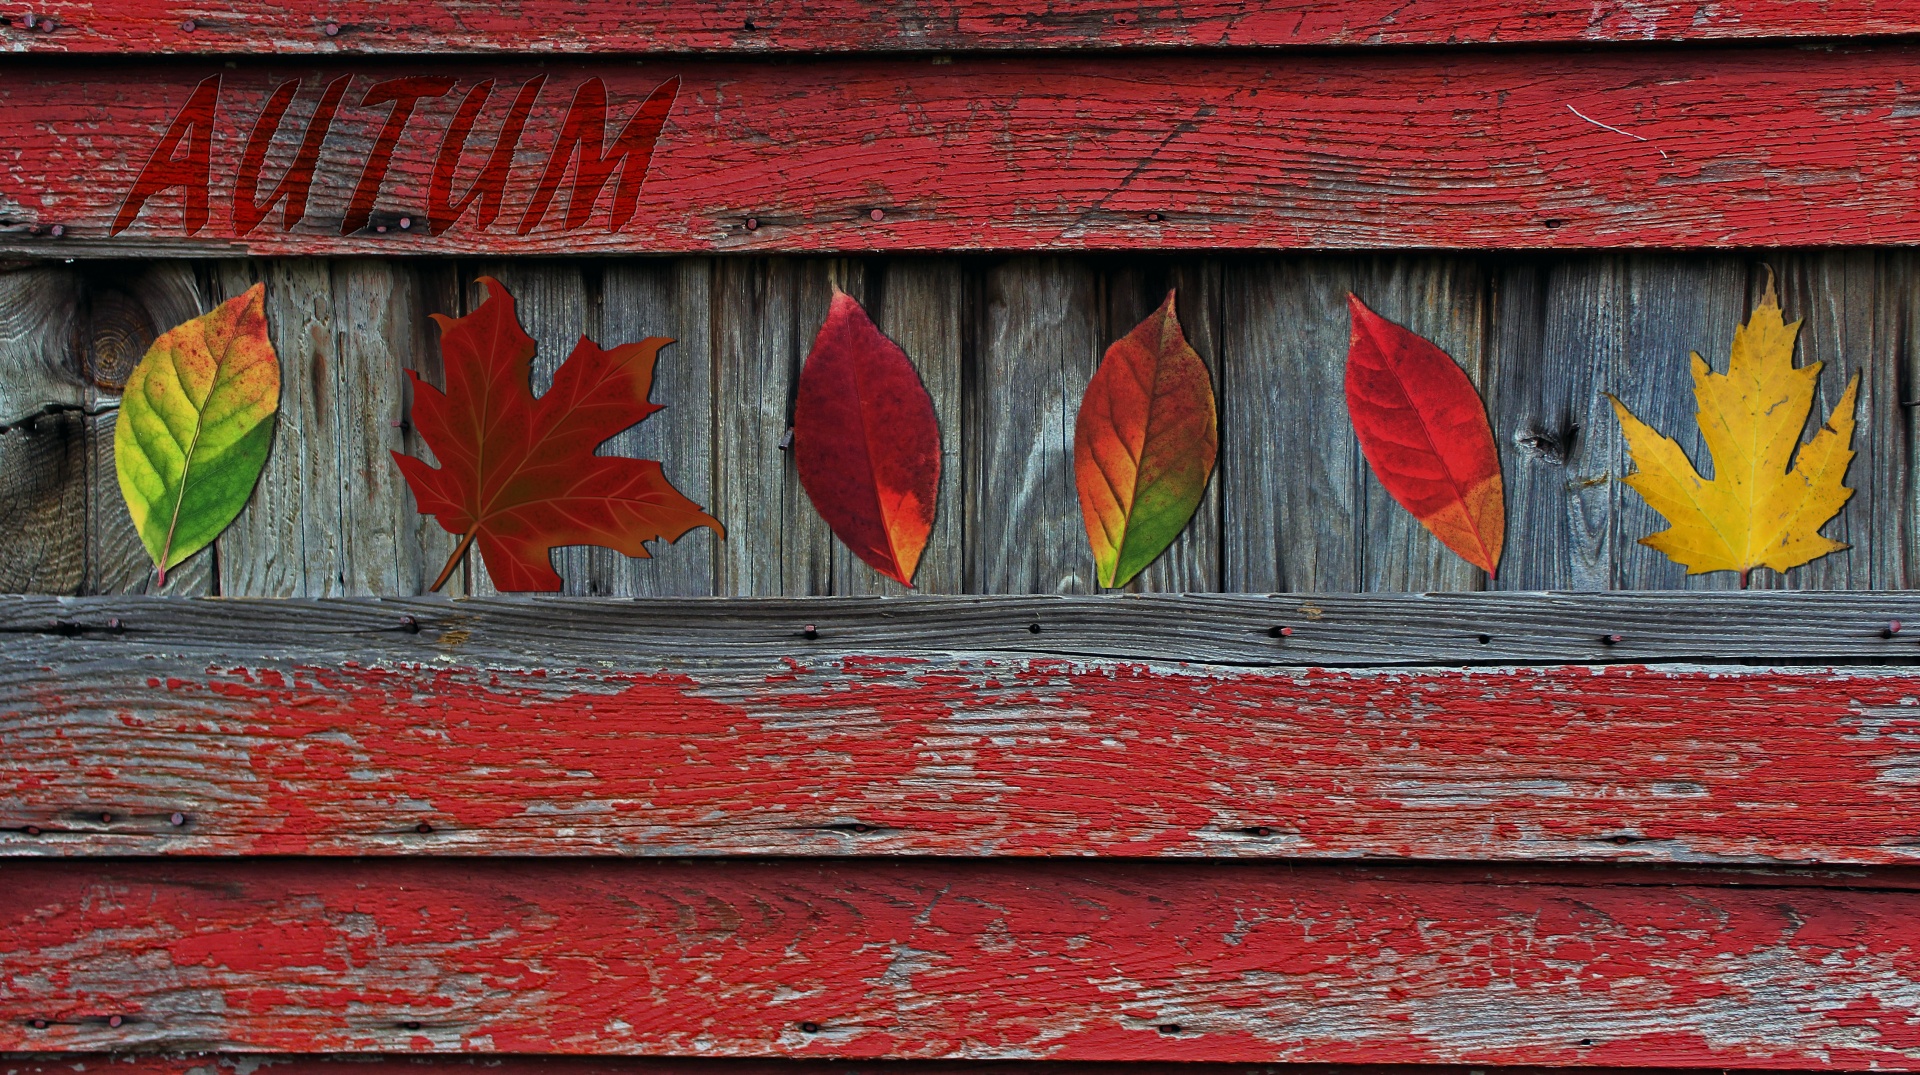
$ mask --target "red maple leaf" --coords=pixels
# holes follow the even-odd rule
[[[658,461],[593,454],[601,443],[663,408],[648,399],[659,349],[673,341],[657,337],[604,350],[583,337],[555,374],[551,388],[536,400],[529,385],[535,344],[518,323],[513,297],[495,278],[480,277],[489,295],[472,313],[457,319],[433,315],[441,328],[448,389],[444,393],[411,373],[416,391],[412,419],[441,465],[437,469],[414,457],[393,452],[422,512],[462,539],[432,588],[438,591],[470,545],[476,542],[496,588],[503,591],[558,591],[563,581],[551,566],[550,549],[559,546],[598,544],[634,557],[649,557],[645,542],[663,537],[671,542],[695,527],[706,526],[725,536],[722,525],[669,484]]]

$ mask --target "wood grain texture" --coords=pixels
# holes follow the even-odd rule
[[[761,259],[716,262],[714,504],[709,510],[732,529],[721,553],[716,592],[730,596],[805,596],[831,593],[835,540],[801,488],[784,438],[792,428],[793,400],[798,371],[825,316],[834,284],[860,299],[864,294],[863,275],[854,263],[819,260]]]
[[[307,219],[287,233],[267,226],[233,239],[228,205],[238,155],[267,96],[282,80],[354,74],[361,84],[415,70],[372,59],[314,67],[250,61],[222,72],[210,224],[196,236],[183,233],[178,190],[157,194],[125,232],[110,237],[109,225],[170,122],[207,71],[187,64],[30,63],[0,89],[0,109],[28,118],[5,165],[16,197],[0,250],[61,257],[125,254],[373,254],[1028,250],[1550,248],[1902,245],[1920,241],[1907,141],[1919,118],[1898,87],[1920,80],[1920,46],[1887,44],[1829,49],[1626,50],[1590,55],[1535,52],[1382,52],[1361,65],[1344,56],[1300,55],[1281,65],[1257,57],[1167,54],[1112,61],[1075,57],[807,60],[777,65],[690,60],[630,65],[501,62],[440,68],[461,87],[547,75],[505,193],[509,213],[487,230],[467,221],[430,236],[424,227],[340,235],[342,217],[387,111],[348,102],[324,142]],[[557,215],[524,237],[513,233],[576,86],[602,77],[619,117],[671,75],[683,80],[632,221],[614,232],[603,214],[570,232]],[[420,202],[460,92],[422,100],[401,137],[375,208],[380,220],[425,220]]]
[[[96,1070],[105,1065],[120,1075],[223,1075],[262,1072],[272,1075],[477,1075],[481,1071],[510,1075],[861,1075],[1242,1075],[1471,1075],[1466,1065],[1345,1065],[1253,1064],[1165,1061],[957,1061],[794,1058],[763,1060],[680,1057],[455,1055],[441,1054],[396,1055],[267,1053],[68,1053],[60,1054],[14,1054],[0,1059],[0,1075],[67,1075],[76,1070]],[[1501,1075],[1550,1075],[1561,1069],[1504,1065]],[[1645,1069],[1586,1067],[1586,1075],[1647,1075]],[[1750,1075],[1748,1070],[1726,1069],[1730,1075]]]
[[[1775,0],[1685,0],[1656,4],[1559,0],[1520,6],[1500,1],[1384,0],[1285,0],[1250,9],[1220,0],[1161,1],[1120,10],[1103,3],[1078,0],[1017,13],[985,0],[931,6],[866,0],[770,6],[737,0],[706,0],[638,11],[602,0],[537,0],[507,8],[485,8],[449,1],[353,0],[314,10],[278,3],[219,8],[182,0],[49,0],[36,6],[33,27],[17,14],[0,24],[0,50],[27,53],[274,53],[353,54],[513,53],[958,51],[971,49],[1064,50],[1152,47],[1226,47],[1721,40],[1907,34],[1920,32],[1920,19],[1895,5],[1862,0],[1825,0],[1812,4]]]
[[[1920,1057],[1911,959],[1920,890],[1911,872],[1670,874],[1589,868],[1546,876],[1489,869],[1066,863],[987,864],[957,873],[949,863],[498,863],[481,875],[460,863],[268,862],[38,863],[8,866],[0,1047],[54,1051],[169,1047],[219,1051],[471,1052],[867,1058],[1511,1063],[1910,1069]]]
[[[971,598],[690,601],[661,605],[576,601],[170,601],[129,598],[0,600],[7,710],[0,718],[0,852],[11,854],[869,854],[1340,857],[1870,863],[1911,862],[1920,843],[1909,809],[1918,652],[1909,638],[1881,636],[1888,619],[1920,617],[1914,595],[1702,594],[1618,596],[1480,594],[1443,598]]]
[[[983,286],[979,351],[969,427],[974,447],[968,506],[972,558],[968,588],[979,592],[1055,594],[1089,593],[1097,588],[1093,555],[1084,534],[1073,472],[1073,429],[1082,394],[1104,351],[1098,277],[1091,265],[1067,259],[1019,258],[989,268]]]

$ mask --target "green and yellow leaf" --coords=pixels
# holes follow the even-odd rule
[[[138,533],[164,581],[166,571],[212,542],[236,517],[249,498],[267,458],[280,394],[280,369],[266,331],[261,284],[246,293],[159,336],[136,367],[125,388],[115,430],[116,467],[121,490]]]

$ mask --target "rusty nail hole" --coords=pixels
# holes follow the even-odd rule
[[[1182,1032],[1182,1027],[1176,1023],[1169,1023],[1165,1024],[1161,1024],[1156,1028],[1162,1035],[1177,1035]]]
[[[1162,215],[1157,212],[1148,213],[1146,219],[1151,222],[1158,222],[1162,220]]]
[[[430,823],[422,821],[416,825],[416,832],[423,834],[429,834],[434,831],[434,827]]]
[[[169,818],[170,824],[177,827],[185,825],[187,818],[185,814],[181,812],[173,812]]]
[[[114,815],[110,812],[102,812],[100,815],[100,819],[102,823],[111,823],[114,819]]]
[[[1549,229],[1556,229],[1564,225],[1566,221],[1560,218],[1548,218],[1543,221],[1544,226]]]
[[[197,28],[196,21],[189,19],[182,22],[180,27],[183,32],[190,33],[194,32]]]
[[[1584,1047],[1590,1047],[1593,1043],[1591,1038],[1584,1038],[1580,1040],[1579,1044]]]
[[[421,1023],[413,1020],[408,1020],[401,1023],[402,1028],[411,1031],[418,1031],[421,1027]]]
[[[757,28],[754,22],[750,19],[743,21],[743,30],[748,31],[755,31]]]
[[[1269,636],[1276,639],[1283,639],[1291,636],[1293,632],[1292,628],[1288,626],[1274,626],[1269,628],[1268,633]]]
[[[1028,629],[1031,634],[1038,634],[1042,632],[1042,625],[1038,622],[1033,622],[1029,624]]]
[[[124,626],[121,620],[117,618],[109,618],[106,623],[106,626],[109,631],[119,632],[124,630]]]
[[[384,234],[388,231],[388,227],[384,223],[376,226],[374,230],[378,233]]]
[[[1246,834],[1258,837],[1264,837],[1271,836],[1274,831],[1271,827],[1261,825],[1248,828],[1243,830]]]
[[[816,625],[812,624],[808,624],[804,626],[802,633],[805,638],[809,640],[813,640],[819,637],[818,631]]]
[[[30,836],[36,836],[41,835],[42,830],[37,826],[28,825],[25,829],[26,834]]]
[[[751,231],[757,230],[759,223],[756,217],[747,217],[744,223],[746,230]]]
[[[820,1032],[821,1028],[819,1024],[809,1021],[804,1021],[799,1024],[799,1029],[803,1032],[809,1034],[815,1034]]]
[[[869,217],[872,221],[879,222],[885,220],[885,213],[883,209],[879,208],[875,208],[870,211]]]
[[[1615,633],[1610,633],[1600,637],[1599,641],[1604,645],[1609,646],[1617,645],[1624,640],[1622,635]]]
[[[1477,639],[1478,643],[1482,645],[1486,645],[1490,644],[1492,640],[1492,636],[1488,634],[1478,634]]]
[[[874,831],[873,826],[863,823],[855,823],[849,826],[849,831],[858,834],[866,834]]]
[[[117,1028],[121,1026],[123,1022],[123,1017],[117,1014],[109,1017],[107,1021],[110,1027]]]
[[[1621,846],[1629,845],[1640,841],[1640,837],[1630,834],[1622,833],[1607,838],[1610,843]]]
[[[1903,628],[1900,620],[1891,620],[1881,633],[1883,638],[1891,638],[1899,634]]]
[[[36,1018],[29,1021],[29,1025],[35,1029],[46,1029],[49,1024],[47,1020],[42,1018]]]
[[[324,35],[330,37],[337,36],[340,31],[339,23],[330,21],[324,24],[323,29]]]
[[[420,632],[420,626],[418,620],[410,615],[402,616],[401,628],[405,633],[416,634]]]

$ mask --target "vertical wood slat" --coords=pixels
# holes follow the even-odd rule
[[[983,287],[979,352],[968,421],[973,460],[968,497],[969,590],[988,593],[1091,593],[1097,582],[1087,547],[1073,474],[1072,449],[1073,425],[1084,389],[1104,350],[1098,276],[1084,261],[1059,258],[1018,258],[988,269]]]

